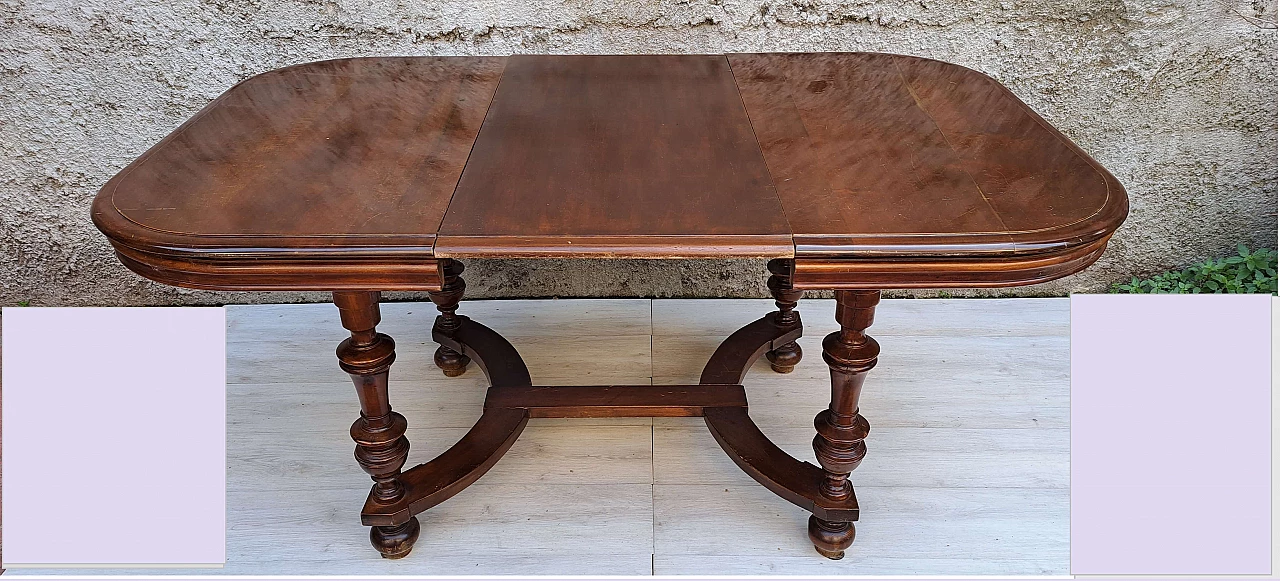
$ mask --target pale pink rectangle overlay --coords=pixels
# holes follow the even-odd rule
[[[1272,561],[1271,418],[1271,295],[1074,295],[1071,299],[1071,574],[1270,574]]]
[[[4,308],[2,324],[3,358],[3,557],[6,565],[221,565],[225,560],[225,311],[221,308]]]

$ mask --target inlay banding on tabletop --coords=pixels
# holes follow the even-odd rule
[[[110,180],[93,204],[92,220],[109,237],[124,264],[146,277],[177,286],[231,290],[437,290],[442,283],[433,251],[437,231],[506,62],[503,57],[385,57],[330,60],[293,66],[254,76],[231,88]]]
[[[930,59],[877,53],[777,53],[727,55],[794,236],[797,288],[916,288],[1008,286],[1043,282],[1075,272],[1092,262],[1128,212],[1127,196],[1117,180],[997,82],[971,69]]]

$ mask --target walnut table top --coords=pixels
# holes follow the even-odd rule
[[[108,182],[94,203],[93,218],[130,268],[150,278],[178,286],[235,290],[438,290],[444,282],[438,259],[477,257],[598,257],[637,258],[750,257],[793,259],[795,288],[875,288],[1007,286],[1040,282],[1075,272],[1094,262],[1127,213],[1127,195],[1114,177],[997,82],[967,68],[923,58],[871,53],[357,58],[302,64],[254,76],[230,89]]]

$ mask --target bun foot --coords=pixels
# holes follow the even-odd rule
[[[445,376],[452,377],[456,377],[462,375],[465,371],[467,366],[470,362],[470,358],[465,355],[447,347],[441,346],[435,351],[434,360],[437,366],[441,368]]]
[[[792,372],[794,368],[800,361],[802,357],[802,350],[796,342],[792,341],[773,350],[766,353],[766,357],[773,371],[784,374]]]
[[[811,515],[808,522],[808,534],[816,549],[823,556],[833,560],[838,560],[844,557],[846,549],[852,545],[855,535],[854,523],[848,522],[833,522],[823,520]]]
[[[409,521],[400,525],[390,526],[375,526],[371,528],[370,539],[373,547],[379,551],[382,557],[390,559],[397,559],[405,557],[411,552],[412,548],[420,533],[420,525],[416,517],[411,517]]]

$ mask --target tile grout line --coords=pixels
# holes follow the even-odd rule
[[[656,428],[651,418],[649,426],[651,439],[650,446],[651,472],[650,477],[651,512],[651,566],[650,575],[656,575],[656,497],[654,484],[656,479],[655,438]],[[654,299],[650,299],[650,384],[654,385],[654,327]]]
[[[870,492],[875,489],[882,490],[878,494],[887,498],[886,491],[901,491],[903,499],[909,497],[914,498],[915,491],[925,491],[921,494],[928,494],[927,498],[952,498],[951,491],[966,497],[971,494],[981,494],[980,499],[988,496],[997,497],[1008,494],[1016,495],[1017,497],[1040,498],[1039,494],[1043,493],[1059,499],[1070,489],[1064,486],[1017,486],[985,486],[986,482],[980,481],[974,481],[978,486],[923,486],[917,482],[905,487],[888,482],[883,482],[876,486],[867,486],[859,485],[858,488],[864,489]],[[683,473],[686,468],[691,467],[698,471],[702,462],[678,453],[679,458],[673,457],[665,461],[674,462],[664,469],[664,479],[664,503],[668,501],[673,502],[673,506],[666,509],[670,513],[672,508],[678,509],[685,504],[676,498],[684,494],[675,494],[687,486],[692,493],[703,489],[707,492],[713,492],[720,488],[731,487],[744,493],[754,494],[759,493],[759,485],[753,482],[749,478],[743,479],[740,471],[734,470],[732,464],[727,464],[726,472],[716,472],[716,476],[708,482],[687,482],[683,484],[674,484],[671,474],[666,473],[675,470]],[[742,566],[747,567],[747,558],[769,561],[771,555],[776,555],[776,563],[780,565],[794,562],[797,568],[791,572],[803,572],[805,567],[814,566],[809,560],[797,559],[787,555],[776,553],[760,554],[753,549],[741,546],[732,546],[725,548],[721,548],[717,545],[700,548],[689,552],[702,556],[694,559],[682,554],[672,554],[672,560],[664,561],[664,575],[669,575],[671,571],[688,567],[707,567],[705,563],[698,563],[704,558],[719,558],[723,560],[711,562],[725,565],[738,561],[744,562]],[[1012,425],[1005,425],[985,427],[953,427],[949,425],[904,425],[892,426],[899,430],[911,433],[912,437],[928,438],[939,437],[945,437],[949,438],[958,436],[969,437],[965,434],[983,433],[984,437],[1003,438],[1007,435],[1016,440],[1020,440],[1024,437],[1015,433],[1029,430],[1043,431],[1052,430],[1061,434],[1068,431],[1068,426],[1062,426],[1047,428],[1039,426],[1031,427],[1023,427]],[[568,496],[572,494],[568,487],[593,489],[600,485],[600,496],[614,496],[614,489],[627,494],[634,494],[639,491],[631,487],[643,484],[638,478],[638,474],[631,472],[630,477],[624,479],[629,482],[610,483],[606,482],[593,482],[586,486],[567,481],[563,482],[542,483],[546,488],[546,493],[550,495]],[[651,492],[651,574],[656,577],[656,423],[651,420],[647,424],[651,430],[651,480],[649,484]],[[684,448],[677,445],[681,441],[672,439],[685,433],[692,439],[695,435],[699,436],[700,445],[704,444],[711,446],[711,453],[718,454],[717,446],[713,443],[704,441],[706,435],[705,428],[700,422],[696,422],[697,418],[690,418],[696,420],[690,424],[663,423],[668,431],[673,433],[667,435],[668,441],[664,442],[664,446],[673,450]],[[811,428],[803,428],[804,421],[796,422],[779,418],[789,418],[793,406],[785,405],[785,398],[781,398],[782,403],[778,409],[779,413],[769,415],[776,416],[777,426],[787,430],[793,430],[797,436],[807,436],[806,440],[812,438]],[[250,403],[258,401],[266,393],[275,388],[287,385],[293,385],[294,381],[284,382],[278,382],[268,381],[264,383],[253,383],[237,384],[241,393],[253,394],[253,398]],[[233,486],[229,479],[228,493],[243,498],[257,498],[264,490],[263,486],[248,487],[252,480],[243,476]],[[704,309],[698,305],[683,305],[673,300],[673,306],[663,307],[674,309],[665,316],[684,314],[687,310],[692,314],[699,316],[705,315],[708,321],[712,321],[717,317],[726,316],[718,309],[705,314],[701,311],[712,311],[711,309]],[[551,434],[556,441],[563,439],[568,442],[572,435],[567,431],[588,430],[606,427],[601,425],[580,425],[576,422],[559,424],[538,427],[550,431],[566,430],[565,434]],[[656,383],[656,300],[650,299],[651,306],[651,329],[649,334],[651,353],[651,385],[661,385]],[[686,531],[696,531],[706,524],[688,525],[683,517],[681,518],[668,518],[668,534],[683,537]],[[493,494],[497,494],[501,491],[508,490],[512,482],[495,482],[487,485],[483,480],[471,486],[480,489],[476,492],[483,496]],[[306,386],[307,392],[323,395],[332,387],[343,386],[344,393],[351,388],[348,381],[328,381]],[[305,485],[301,485],[297,490],[325,490],[327,495],[337,491],[344,491],[355,486],[349,487],[345,484],[337,485],[317,485],[312,481]],[[680,327],[685,323],[678,324],[671,322],[680,319],[676,317],[669,321],[664,321],[664,340],[679,340],[683,336],[679,334]],[[664,382],[672,381],[669,372],[677,366],[672,356],[673,350],[670,344],[664,342],[664,356],[669,356],[664,361]],[[421,426],[413,429],[432,431],[437,430],[441,432],[456,430],[460,432],[469,428],[471,424],[460,424],[455,426],[445,425]],[[634,573],[638,574],[641,570],[640,559],[643,554],[634,554],[628,557],[629,566],[635,566]],[[618,433],[620,441],[625,433],[632,440],[628,447],[634,445],[634,428],[618,426],[620,430],[626,430]],[[564,556],[557,553],[546,555],[526,555],[531,559],[540,558],[529,563],[541,563],[541,558],[554,559]],[[418,404],[429,407],[434,405],[435,398],[425,396],[418,398]],[[256,346],[249,344],[243,344],[238,354],[242,357],[252,353],[250,349]],[[1045,560],[1042,569],[1049,570],[1056,570],[1060,565],[1055,564],[1056,560],[1052,562]],[[631,334],[637,336],[629,341],[633,348],[638,346],[635,342],[641,335],[638,328],[634,328]],[[277,410],[265,415],[254,417],[269,421],[271,417],[282,413]],[[251,474],[252,465],[247,463],[240,471],[242,475]],[[307,563],[308,557],[300,555],[288,559],[296,559],[295,563]],[[801,451],[808,450],[801,438],[793,440],[800,444],[796,449]],[[635,458],[611,457],[608,461],[633,461]],[[435,385],[434,381],[426,380],[416,380],[422,382],[422,387],[430,387]],[[731,482],[727,480],[718,483],[714,478],[729,477],[731,473],[735,480]],[[772,550],[776,542],[769,539],[763,539],[767,545],[766,549]],[[690,356],[689,361],[683,361],[687,358],[682,357],[680,367],[685,367],[684,363],[695,365]],[[351,478],[365,478],[357,468]],[[993,350],[999,350],[1007,346],[1003,343],[991,346]],[[888,523],[895,527],[903,525],[901,519]],[[902,416],[901,421],[916,421],[913,416]],[[536,532],[544,529],[548,525],[544,523],[537,528],[530,529]],[[713,337],[718,340],[724,339],[722,334],[709,335],[705,337]],[[244,516],[242,526],[250,522],[251,516]],[[257,419],[241,423],[246,426],[257,423]],[[336,563],[346,562],[346,560],[335,557],[331,562]],[[788,393],[781,384],[777,391],[781,394]],[[463,390],[460,388],[450,387],[449,393]],[[807,384],[812,380],[803,378],[796,378],[803,380],[799,383]],[[287,488],[293,485],[281,480],[281,485]],[[801,546],[807,556],[811,550],[806,546]],[[598,337],[612,337],[604,332],[599,332]],[[709,349],[714,346],[714,342],[707,342],[706,348]],[[918,557],[923,562],[928,562],[930,557]],[[691,377],[687,380],[692,383],[697,381],[697,377]],[[311,407],[311,398],[307,397],[307,408]],[[632,523],[643,526],[643,520],[637,522],[633,520]],[[906,376],[897,378],[898,381],[907,381]],[[825,373],[825,366],[819,363],[821,371]],[[804,534],[802,529],[798,538],[803,540]],[[1003,566],[994,563],[983,567]],[[455,386],[458,382],[450,381],[448,385]],[[630,425],[637,426],[646,425],[638,422]],[[329,482],[333,477],[326,476],[325,482]],[[674,493],[667,493],[667,489],[675,489]],[[275,563],[264,558],[263,563]],[[943,567],[940,563],[929,567]],[[633,358],[635,354],[632,350],[632,354],[625,357]],[[969,402],[971,398],[967,396],[963,401]],[[664,549],[668,548],[673,543],[668,542]],[[429,372],[432,367],[428,364],[426,368]],[[298,438],[297,442],[303,442],[304,438]],[[807,419],[809,415],[804,415],[801,420]],[[690,326],[689,329],[697,329],[697,326]],[[328,433],[327,430],[313,433]],[[1027,569],[1036,568],[1028,564]],[[828,312],[823,318],[831,317]],[[993,397],[1000,394],[986,394]],[[953,338],[949,335],[940,338]],[[637,375],[628,372],[627,376]],[[253,567],[261,566],[254,562]],[[336,450],[336,446],[327,446],[331,448]],[[457,398],[450,397],[450,402]],[[333,414],[326,413],[326,418]],[[786,538],[795,539],[794,535]],[[753,566],[758,566],[763,563],[757,563]],[[772,500],[776,500],[772,496],[768,496]],[[643,519],[642,514],[636,516]],[[246,438],[242,443],[249,442]],[[670,328],[665,325],[675,325]],[[234,486],[236,492],[231,492]],[[775,383],[770,379],[769,384]],[[1039,440],[1038,434],[1034,439]],[[538,455],[539,458],[548,456]],[[673,514],[664,513],[671,517]],[[634,310],[629,312],[633,316]],[[677,348],[683,344],[676,344]],[[634,363],[635,359],[628,359]],[[633,471],[635,464],[631,464]],[[252,514],[247,511],[243,514]],[[787,410],[786,414],[780,413]],[[293,494],[298,494],[295,489]],[[415,307],[414,313],[418,313]],[[455,420],[447,420],[451,423]],[[688,526],[697,528],[685,528]],[[761,381],[762,387],[765,382]],[[345,437],[342,441],[346,443]],[[471,376],[476,372],[472,371]],[[933,337],[937,335],[927,335]],[[448,380],[438,380],[443,382]],[[715,553],[725,553],[719,555]]]

